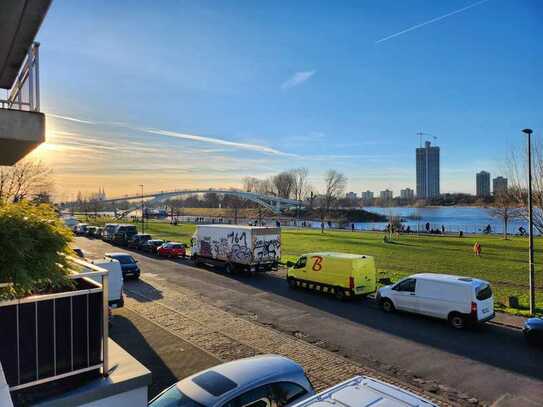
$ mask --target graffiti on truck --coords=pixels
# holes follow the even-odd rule
[[[255,242],[255,257],[260,261],[271,261],[276,260],[279,256],[280,241],[276,237],[268,238],[264,237],[259,239]]]
[[[235,245],[232,245],[230,257],[231,261],[239,263],[246,263],[251,261],[252,259],[252,254],[250,250],[250,249],[245,246],[241,246],[237,244],[233,244]]]

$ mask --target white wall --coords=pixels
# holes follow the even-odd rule
[[[147,385],[143,387],[139,388],[123,393],[82,405],[86,407],[107,407],[111,406],[120,407],[147,407],[147,390],[148,392]]]

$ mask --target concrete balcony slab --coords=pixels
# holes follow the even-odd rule
[[[0,165],[13,165],[31,151],[45,141],[45,115],[42,113],[8,109],[0,109]]]

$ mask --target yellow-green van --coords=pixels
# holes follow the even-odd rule
[[[302,287],[333,294],[340,300],[356,296],[363,296],[376,291],[376,270],[374,260],[372,256],[332,252],[318,252],[301,255],[287,272],[287,282],[291,288]]]

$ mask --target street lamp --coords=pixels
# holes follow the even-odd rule
[[[528,161],[528,200],[529,222],[529,297],[530,313],[533,317],[535,313],[535,284],[534,261],[534,253],[533,230],[533,216],[532,193],[532,184],[531,141],[532,129],[526,128],[521,131],[527,135],[527,139],[528,147],[527,145]]]
[[[144,227],[145,229],[144,218],[144,200],[143,189],[144,185],[142,184],[138,185],[141,187],[141,215],[142,233],[144,233],[145,232]]]

